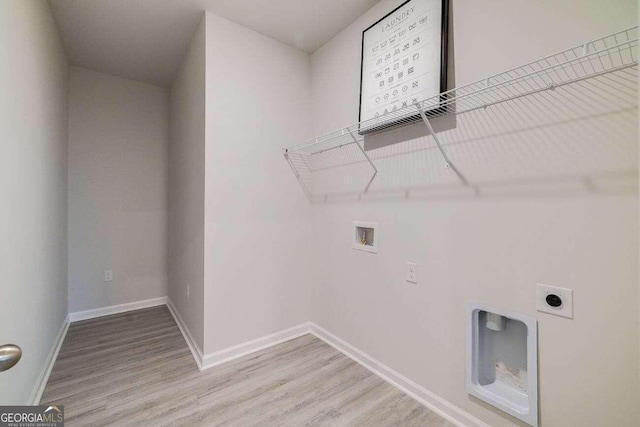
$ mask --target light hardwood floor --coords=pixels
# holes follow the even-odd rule
[[[125,425],[290,426],[350,425],[369,426],[453,426],[436,414],[312,335],[304,336],[204,371],[199,371],[179,330],[167,308],[158,307],[74,323],[70,327],[42,398],[42,403],[64,405],[67,426]]]

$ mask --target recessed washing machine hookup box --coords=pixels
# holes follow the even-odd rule
[[[468,393],[533,426],[538,426],[537,327],[537,323],[535,318],[506,310],[498,309],[479,304],[468,305],[467,320],[466,386]]]

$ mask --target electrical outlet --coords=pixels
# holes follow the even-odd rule
[[[186,293],[188,300],[190,297],[190,286],[188,283],[186,287],[187,291],[186,289]]]
[[[418,282],[418,266],[416,263],[408,262],[406,264],[407,268],[406,273],[406,281],[408,282],[417,284]]]
[[[573,319],[573,291],[569,289],[541,284],[537,284],[536,289],[536,307],[537,311],[543,312],[571,319]]]
[[[113,281],[113,270],[105,270],[104,273],[104,282],[109,282]]]

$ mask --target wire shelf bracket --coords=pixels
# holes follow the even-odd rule
[[[353,131],[349,129],[347,130],[353,141],[358,148],[371,166],[374,171],[364,190],[365,195],[367,193],[371,185],[378,174],[378,170],[377,168],[365,151],[363,147],[359,144],[357,139],[353,133]]]
[[[296,178],[300,184],[304,192],[308,199],[311,199],[311,195],[307,189],[307,188],[296,168],[293,164],[289,156],[288,149],[284,149],[284,156],[292,170]]]
[[[422,119],[428,130],[429,134],[431,134],[437,146],[437,147],[445,162],[445,167],[452,170],[457,176],[464,186],[471,186],[467,179],[464,176],[455,166],[449,158],[446,153],[441,143],[437,134],[434,130],[423,109],[421,108],[419,103],[417,103],[416,106]]]

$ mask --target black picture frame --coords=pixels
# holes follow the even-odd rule
[[[412,2],[422,0],[407,0],[362,31],[361,58],[361,67],[359,105],[358,117],[359,129],[359,134],[363,135],[382,131],[423,120],[418,112],[414,115],[405,116],[382,124],[364,128],[362,126],[362,104],[364,73],[365,49],[365,34],[374,28],[387,18],[392,15],[400,9]],[[441,0],[441,21],[440,44],[441,48],[440,53],[440,93],[446,92],[448,88],[447,75],[448,77],[448,59],[449,19],[449,0]],[[448,107],[442,104],[444,97],[441,97],[441,105],[424,112],[429,117],[446,113]]]

